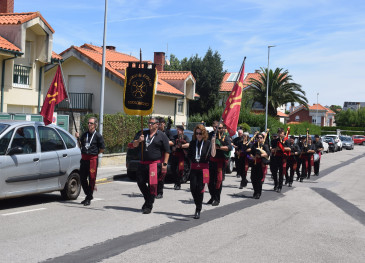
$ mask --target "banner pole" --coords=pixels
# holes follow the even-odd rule
[[[140,47],[140,59],[139,68],[142,68],[142,52]],[[141,119],[141,135],[143,135],[143,117],[144,116],[140,115]],[[143,161],[143,144],[142,142],[141,149],[141,161]]]
[[[75,120],[73,112],[73,110],[70,97],[69,95],[67,86],[65,82],[63,70],[60,62],[59,64],[62,75],[62,78],[64,85],[67,96],[67,100],[69,104],[69,108],[71,113],[71,117],[72,117],[75,129],[75,130],[78,134],[78,131]]]

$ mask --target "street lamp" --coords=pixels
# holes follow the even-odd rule
[[[104,20],[103,42],[102,64],[101,80],[100,99],[100,105],[99,124],[99,130],[100,134],[103,134],[103,124],[104,104],[104,100],[105,80],[105,62],[106,44],[106,40],[107,20],[107,14],[108,0],[105,0]]]
[[[265,123],[265,132],[267,129],[268,113],[268,101],[269,91],[268,93],[269,87],[269,64],[270,52],[270,48],[272,47],[276,47],[273,45],[269,46],[268,47],[268,59],[267,76],[267,82],[266,99],[266,106]]]
[[[317,93],[317,104],[316,117],[316,124],[318,127],[317,121],[318,123],[318,106],[319,108],[318,103],[318,97],[319,93]],[[320,124],[319,127],[321,124],[320,122]]]

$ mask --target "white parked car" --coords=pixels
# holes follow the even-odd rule
[[[81,156],[81,152],[74,137],[66,131],[59,127],[54,125],[45,126],[43,122],[14,121],[2,120],[0,122],[0,199],[22,196],[55,191],[61,191],[61,195],[66,199],[76,199],[79,195],[81,187],[79,171]]]
[[[327,142],[323,139],[325,137],[321,137],[320,139],[322,143],[323,147],[322,155],[324,152],[329,153],[329,146]]]

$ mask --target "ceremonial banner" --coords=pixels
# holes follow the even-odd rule
[[[241,105],[242,93],[244,77],[244,70],[245,58],[243,62],[243,63],[239,77],[234,86],[226,102],[226,106],[225,108],[222,117],[224,125],[225,124],[230,136],[232,136],[236,133],[240,111]]]
[[[124,94],[124,99],[123,104],[124,108],[124,112],[129,115],[141,115],[143,116],[151,114],[153,110],[156,84],[157,71],[154,66],[154,64],[152,68],[148,68],[146,63],[142,69],[138,67],[139,63],[137,63],[136,67],[132,67],[131,62],[126,69],[125,75]]]
[[[65,90],[60,66],[59,64],[55,75],[55,76],[49,89],[43,104],[42,109],[40,113],[43,117],[43,122],[44,120],[45,125],[51,124],[52,122],[54,110],[55,105],[67,98],[67,94]]]

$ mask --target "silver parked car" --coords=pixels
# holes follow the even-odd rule
[[[340,140],[342,141],[343,147],[344,148],[349,150],[353,150],[354,148],[354,142],[352,138],[353,137],[347,136],[340,136]]]
[[[79,195],[81,187],[79,171],[81,155],[80,149],[77,145],[76,139],[71,134],[59,127],[54,125],[45,126],[43,122],[14,121],[0,120],[0,199],[56,191],[61,191],[62,198],[69,199],[76,199]]]

